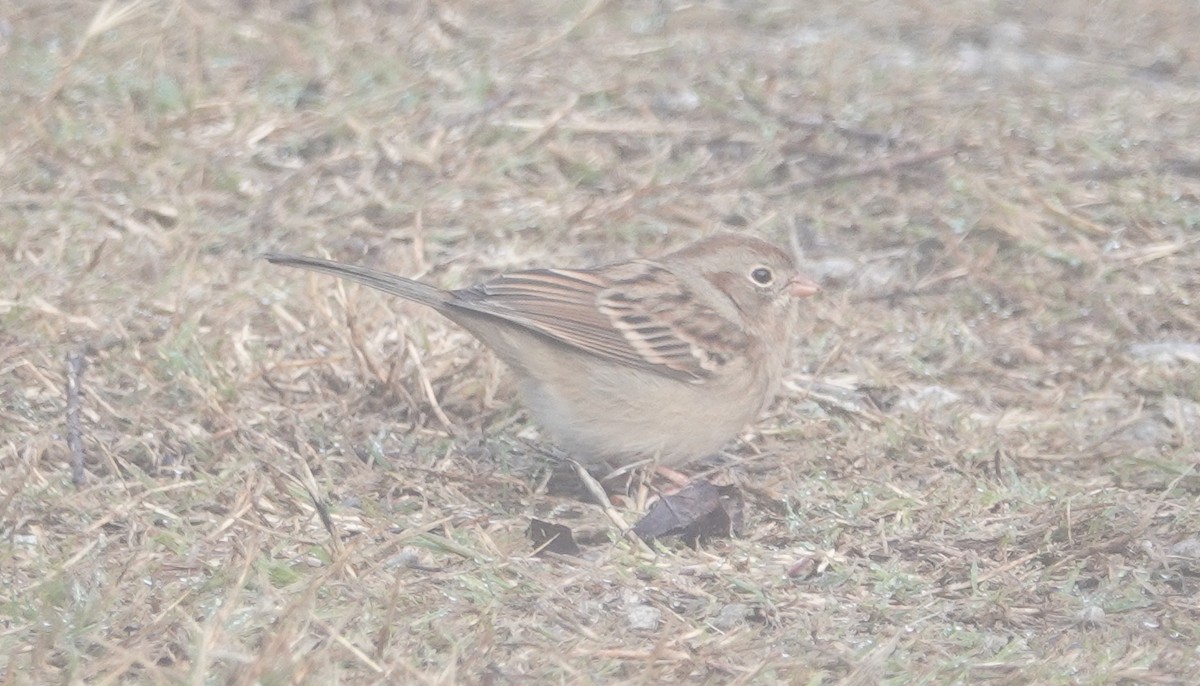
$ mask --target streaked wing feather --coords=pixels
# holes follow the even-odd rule
[[[638,261],[605,268],[604,274],[591,270],[533,270],[503,275],[468,289],[457,291],[451,304],[502,318],[589,353],[674,378],[701,383],[728,359],[728,350],[713,349],[714,341],[737,341],[740,331],[730,331],[731,325],[714,312],[683,311],[682,305],[691,298],[677,279],[657,265]]]

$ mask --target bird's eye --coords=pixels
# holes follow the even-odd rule
[[[757,266],[749,274],[750,279],[756,284],[760,286],[768,286],[772,284],[775,277],[772,270],[764,266]]]

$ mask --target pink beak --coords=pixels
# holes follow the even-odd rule
[[[820,286],[814,281],[808,278],[797,275],[790,279],[787,286],[787,292],[793,297],[808,297],[819,293],[821,290]]]

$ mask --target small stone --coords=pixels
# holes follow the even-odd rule
[[[1101,607],[1094,605],[1088,605],[1081,609],[1077,614],[1077,620],[1080,624],[1091,625],[1097,625],[1103,622],[1106,616],[1105,612]]]
[[[959,402],[961,398],[960,394],[940,386],[928,386],[910,392],[897,401],[895,408],[900,411],[909,412],[922,412],[940,409],[946,406]]]
[[[1168,550],[1169,554],[1174,556],[1196,560],[1200,560],[1200,537],[1193,536],[1181,540],[1170,546]]]
[[[1129,349],[1131,356],[1137,359],[1145,360],[1159,364],[1166,364],[1182,362],[1200,363],[1200,343],[1184,342],[1158,342],[1131,345]]]
[[[747,605],[739,603],[733,603],[723,606],[712,622],[713,626],[721,630],[726,631],[734,628],[744,623],[745,619],[750,615],[750,609]]]
[[[626,609],[627,617],[630,627],[636,630],[656,630],[661,620],[661,611],[651,606],[645,605],[635,605]]]

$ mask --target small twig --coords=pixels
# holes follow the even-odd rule
[[[995,568],[982,572],[969,581],[959,582],[928,588],[916,595],[921,598],[942,594],[954,593],[981,586],[987,581],[1013,569],[1045,553],[1045,551],[1039,549],[1009,561]]]
[[[1136,267],[1139,267],[1149,262],[1165,258],[1185,249],[1189,246],[1200,242],[1200,237],[1193,237],[1186,240],[1157,243],[1116,251],[1105,255],[1105,259],[1112,262],[1124,262]]]
[[[135,19],[150,7],[141,0],[133,0],[120,7],[114,7],[113,0],[107,0],[98,8],[69,58],[61,67],[53,83],[44,98],[44,102],[50,102],[56,99],[64,89],[71,72],[83,57],[86,50],[97,37]]]
[[[846,181],[872,176],[878,176],[885,175],[902,168],[922,165],[943,158],[951,156],[959,152],[960,145],[918,153],[905,157],[898,157],[886,159],[880,162],[862,165],[846,171],[793,182],[785,187],[786,192],[790,193],[799,190],[823,187]]]
[[[414,538],[432,549],[456,554],[465,559],[475,561],[479,563],[489,563],[493,560],[488,556],[470,547],[457,542],[448,537],[429,530],[414,533]],[[451,518],[447,517],[422,527],[429,529],[442,525],[448,522]]]
[[[655,121],[633,120],[599,121],[572,117],[572,121],[564,119],[554,122],[554,129],[573,133],[598,135],[615,134],[656,136],[665,135],[674,136],[686,134],[698,134],[715,135],[711,127],[692,125],[677,122],[663,123]],[[497,125],[517,130],[542,131],[547,125],[547,119],[512,119],[497,122]]]
[[[694,657],[685,651],[658,647],[653,650],[621,649],[601,649],[597,650],[585,649],[575,649],[571,655],[583,657],[595,657],[616,659],[624,661],[654,662],[681,661],[690,661]]]
[[[1051,214],[1064,222],[1069,226],[1083,233],[1106,238],[1113,234],[1113,230],[1100,225],[1039,194],[1031,191],[1040,205]]]
[[[21,459],[16,445],[10,441],[7,446],[15,461],[24,464],[25,468],[19,472],[16,476],[6,477],[4,488],[0,489],[0,521],[15,521],[8,518],[10,505],[17,494],[21,493],[36,460],[32,459]],[[27,452],[35,449],[30,446],[26,446]]]
[[[610,520],[635,547],[640,553],[654,557],[654,552],[645,541],[633,532],[633,528],[627,523],[621,514],[612,504],[603,487],[587,470],[583,465],[576,461],[572,460],[573,465],[579,478],[584,486],[601,507],[605,514]]]
[[[579,98],[579,94],[575,94],[568,98],[565,104],[552,113],[546,120],[543,127],[530,136],[519,146],[518,150],[524,152],[540,143],[556,129],[559,124],[569,113],[573,111],[578,102]]]
[[[66,420],[67,443],[69,448],[72,482],[77,487],[82,487],[86,482],[85,462],[80,415],[83,375],[87,366],[86,357],[78,350],[72,350],[66,357],[67,374],[66,393],[67,397]]]
[[[784,381],[784,386],[804,399],[810,400],[828,409],[830,408],[860,419],[873,426],[880,426],[888,421],[886,416],[877,410],[864,404],[858,400],[844,397],[848,389],[838,386],[820,383],[814,380],[804,384],[789,379]],[[857,391],[850,391],[857,395],[863,395]]]
[[[350,307],[347,303],[343,303],[347,326],[349,330],[351,348],[355,351],[357,358],[375,380],[380,383],[384,383],[387,379],[382,372],[379,365],[371,355],[365,342],[362,330],[357,321],[356,309]],[[342,288],[340,282],[337,287]]]
[[[560,28],[552,35],[546,38],[537,44],[527,49],[518,55],[518,59],[525,59],[564,39],[577,29],[585,22],[593,16],[606,4],[608,0],[591,0],[576,17]]]
[[[301,455],[299,459],[300,472],[298,480],[307,493],[325,529],[329,535],[334,553],[339,556],[345,552],[341,541],[325,500],[321,495],[321,490],[305,458]]]
[[[838,682],[844,686],[855,686],[879,683],[885,672],[885,665],[897,648],[903,631],[895,630],[889,639],[880,641],[873,646],[855,656],[854,667],[851,672]]]
[[[408,340],[407,345],[408,353],[412,359],[420,384],[435,416],[451,436],[458,436],[460,433],[441,407],[429,377],[414,344]]]

